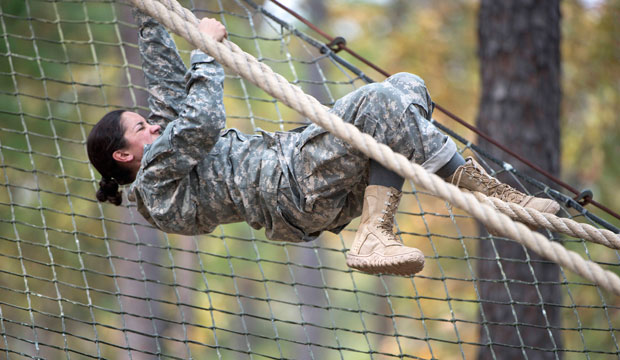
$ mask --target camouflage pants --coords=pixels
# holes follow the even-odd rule
[[[313,124],[291,139],[294,143],[289,176],[283,176],[282,188],[290,187],[292,191],[283,191],[278,200],[289,222],[306,234],[309,241],[321,231],[326,230],[338,232],[354,218],[361,214],[364,190],[368,183],[369,158],[318,126]],[[331,111],[373,138],[424,167],[428,171],[435,172],[448,162],[456,152],[456,146],[450,138],[441,132],[430,122],[433,105],[422,78],[411,74],[399,73],[382,82],[367,85],[338,100]]]

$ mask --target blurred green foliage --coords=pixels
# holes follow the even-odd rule
[[[1,350],[32,356],[121,358],[129,352],[174,354],[179,357],[241,357],[251,350],[256,357],[292,357],[311,348],[317,358],[328,358],[336,348],[342,358],[365,358],[370,350],[388,357],[403,353],[422,357],[459,358],[476,352],[478,325],[474,273],[477,236],[472,219],[423,193],[412,194],[410,184],[397,219],[403,239],[420,247],[428,255],[426,273],[415,279],[368,276],[347,271],[343,253],[352,238],[351,229],[305,245],[267,242],[263,232],[238,223],[221,226],[212,234],[192,238],[158,233],[146,225],[132,206],[117,208],[93,200],[99,176],[88,163],[84,143],[91,126],[107,111],[121,107],[147,113],[134,27],[126,3],[106,1],[0,0],[0,341]],[[320,25],[329,33],[346,37],[350,47],[391,73],[405,71],[424,77],[434,100],[473,123],[476,114],[479,89],[476,43],[477,1],[465,0],[447,2],[394,0],[371,1],[324,1],[327,12]],[[618,0],[607,0],[591,8],[576,0],[563,0],[563,64],[562,159],[564,180],[578,187],[593,187],[596,198],[613,209],[620,201],[616,187],[620,173],[619,100]],[[195,4],[197,16],[219,16],[229,28],[232,40],[328,105],[361,84],[360,80],[353,81],[325,58],[286,31],[245,8],[230,3],[223,13],[213,2],[185,1],[184,5]],[[610,352],[618,347],[608,322],[618,317],[618,307],[605,308],[604,296],[567,273],[566,328],[566,345],[576,359],[584,350]],[[298,126],[306,120],[244,80],[229,73],[226,83],[228,125],[246,132],[287,130]],[[339,53],[377,81],[384,78],[344,53]],[[438,113],[436,118],[473,141],[475,137]],[[595,248],[596,260],[614,264],[614,254]],[[186,61],[189,48],[183,40],[176,38]],[[285,14],[282,18],[319,37]],[[567,245],[583,252],[582,242]],[[312,8],[300,8],[312,16]]]

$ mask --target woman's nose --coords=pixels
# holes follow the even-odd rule
[[[159,133],[161,128],[159,125],[155,125],[151,126],[150,131],[151,129],[151,133]]]

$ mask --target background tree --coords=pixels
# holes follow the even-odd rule
[[[482,0],[479,12],[479,50],[482,90],[477,124],[480,129],[501,143],[555,175],[559,173],[559,123],[561,92],[560,87],[560,9],[558,0],[546,1],[514,0],[506,1]],[[557,358],[558,354],[551,350],[561,346],[561,337],[556,330],[560,323],[560,310],[552,305],[561,303],[560,287],[539,284],[546,281],[558,282],[559,268],[554,264],[546,262],[531,252],[526,254],[522,246],[508,241],[495,239],[481,242],[479,252],[483,260],[479,262],[480,294],[485,318],[489,322],[488,329],[481,328],[481,342],[492,345],[480,351],[479,358],[520,358],[526,355],[530,359]],[[513,162],[518,171],[533,177],[538,177],[535,171],[520,163]],[[500,150],[480,140],[485,149],[498,158],[504,157]]]

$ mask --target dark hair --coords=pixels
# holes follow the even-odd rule
[[[117,150],[124,148],[127,144],[124,135],[124,129],[121,123],[121,117],[125,110],[116,110],[110,112],[103,116],[99,122],[94,126],[89,135],[87,141],[87,150],[89,159],[92,164],[102,176],[100,183],[100,187],[96,194],[97,199],[102,202],[108,201],[118,206],[122,203],[122,192],[118,191],[119,185],[130,184],[134,179],[132,174],[128,169],[117,162],[113,157],[113,153]]]

